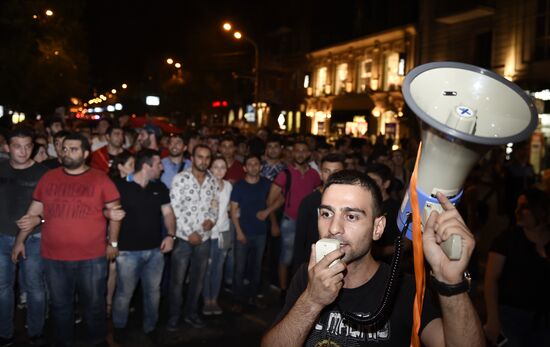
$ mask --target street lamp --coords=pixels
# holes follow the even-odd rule
[[[179,63],[175,63],[174,67],[175,65],[175,68],[180,69],[181,68],[181,64]]]
[[[166,61],[168,65],[169,64],[170,65],[174,63],[174,60],[172,58],[168,58]]]
[[[257,44],[254,40],[249,37],[244,35],[239,31],[234,31],[233,34],[234,38],[238,40],[244,40],[251,44],[254,48],[255,61],[254,64],[254,92],[255,116],[257,123],[259,120],[259,115],[258,111],[259,107],[259,49]],[[226,32],[232,30],[232,24],[227,22],[223,24],[223,28]]]
[[[52,10],[48,9],[45,11],[45,14],[48,16],[53,16],[54,12]]]

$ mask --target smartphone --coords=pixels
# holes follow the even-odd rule
[[[316,251],[316,261],[317,263],[327,254],[339,248],[340,246],[340,242],[335,239],[331,239],[325,238],[318,241],[317,241],[315,249]],[[337,259],[330,264],[330,266],[334,265],[337,261]]]

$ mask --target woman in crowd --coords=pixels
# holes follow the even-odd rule
[[[231,246],[230,224],[229,220],[228,211],[232,186],[229,181],[223,179],[227,171],[227,161],[222,157],[215,157],[212,162],[210,170],[216,179],[218,184],[219,194],[219,213],[217,221],[211,232],[211,239],[206,242],[211,242],[210,253],[203,291],[204,306],[203,311],[203,315],[218,315],[223,313],[217,302],[221,285],[223,270],[223,266],[227,255],[227,251]]]
[[[128,180],[130,181],[133,175],[134,171],[135,157],[130,153],[125,151],[114,157],[114,158],[109,169],[109,175],[113,181],[118,180]],[[111,261],[109,265],[109,271],[107,283],[107,292],[106,303],[107,307],[106,311],[109,318],[111,316],[112,308],[112,303],[116,282],[116,261]]]
[[[49,159],[47,152],[47,150],[46,145],[36,142],[35,141],[31,155],[31,157],[35,162],[40,163],[48,159]]]
[[[550,346],[550,213],[550,199],[544,192],[536,189],[529,189],[518,198],[516,209],[516,225],[496,238],[489,253],[485,278],[485,296],[487,312],[487,321],[484,328],[489,341],[494,344],[499,344],[506,340],[505,346]]]

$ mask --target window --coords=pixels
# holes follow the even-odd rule
[[[399,74],[399,57],[400,59],[399,53],[390,53],[386,56],[384,70],[384,80],[383,89],[384,91],[393,90],[399,85],[401,84],[402,77]]]
[[[346,84],[348,77],[348,64],[346,63],[342,63],[337,66],[336,74],[335,89],[335,94],[338,95],[345,94],[346,90]]]
[[[319,96],[323,95],[324,89],[324,87],[327,82],[327,67],[322,67],[317,70],[316,82],[315,87],[315,96]]]
[[[550,0],[537,0],[537,11],[535,19],[535,60],[545,60],[550,59]]]
[[[357,89],[357,93],[363,93],[367,92],[368,88],[370,87],[370,83],[372,75],[372,59],[366,59],[358,63]]]

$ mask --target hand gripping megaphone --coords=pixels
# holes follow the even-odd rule
[[[438,190],[447,196],[454,205],[458,202],[462,194],[462,187],[471,169],[483,154],[492,146],[517,142],[527,139],[537,126],[538,115],[534,104],[528,95],[516,85],[493,72],[476,66],[453,62],[435,62],[419,66],[410,71],[405,78],[402,89],[405,102],[416,115],[420,123],[422,146],[418,164],[416,191],[423,226],[432,210],[442,210],[435,195]],[[450,259],[460,259],[462,249],[460,236],[454,235],[442,244],[442,248]],[[404,226],[408,215],[411,211],[410,186],[401,205],[397,220],[400,231]],[[406,236],[412,240],[412,234],[410,226]]]

